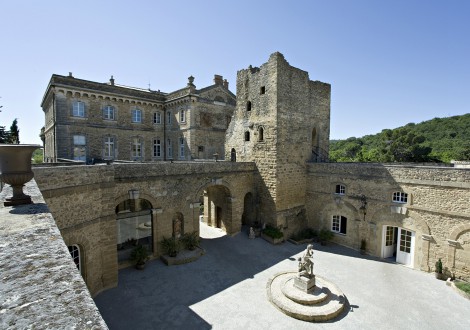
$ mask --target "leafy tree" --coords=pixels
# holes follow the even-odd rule
[[[14,144],[18,144],[20,143],[19,138],[19,131],[17,123],[17,119],[15,118],[10,127],[10,143]]]

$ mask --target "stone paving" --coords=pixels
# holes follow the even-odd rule
[[[375,258],[361,256],[359,252],[333,244],[326,246],[314,245],[314,273],[336,284],[346,296],[349,304],[345,310],[337,319],[324,323],[310,323],[292,318],[279,311],[267,299],[266,286],[270,278],[279,272],[297,270],[297,259],[306,248],[306,244],[297,246],[287,242],[275,247],[260,238],[250,240],[245,232],[232,237],[225,236],[220,229],[211,228],[201,224],[201,245],[207,252],[198,260],[186,265],[168,266],[157,260],[148,263],[144,272],[130,268],[119,271],[119,287],[102,292],[94,300],[110,329],[339,329],[470,329],[470,301],[459,295],[442,281],[436,280],[433,275]]]

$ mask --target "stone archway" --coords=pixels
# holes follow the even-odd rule
[[[451,269],[455,276],[469,280],[470,278],[470,268],[466,261],[470,259],[470,224],[462,224],[453,230],[450,235],[450,239],[447,240],[448,245],[447,260],[447,266]]]
[[[204,221],[207,225],[220,228],[228,232],[230,232],[232,228],[232,198],[229,190],[226,186],[220,185],[211,185],[205,188],[203,195],[204,197]]]

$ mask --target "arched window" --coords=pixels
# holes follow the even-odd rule
[[[69,251],[74,262],[77,267],[77,268],[81,273],[81,265],[80,250],[78,245],[70,245],[72,246],[68,246]]]
[[[251,132],[247,131],[245,133],[245,141],[250,141],[250,133]]]
[[[231,160],[232,162],[236,162],[236,150],[233,148],[232,147],[231,154]]]
[[[251,111],[252,107],[252,105],[251,101],[247,101],[246,107],[246,111]]]
[[[264,131],[263,127],[259,127],[258,134],[258,140],[261,141],[259,142],[264,141]]]

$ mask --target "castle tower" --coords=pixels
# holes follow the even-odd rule
[[[313,161],[326,161],[329,147],[330,100],[331,86],[325,83],[310,80],[307,72],[290,66],[281,53],[277,52],[271,55],[268,61],[259,68],[251,67],[237,72],[237,105],[226,136],[226,158],[235,161],[252,161],[256,163],[258,171],[257,193],[258,197],[255,201],[258,221],[282,228],[288,235],[305,226],[306,163]]]

